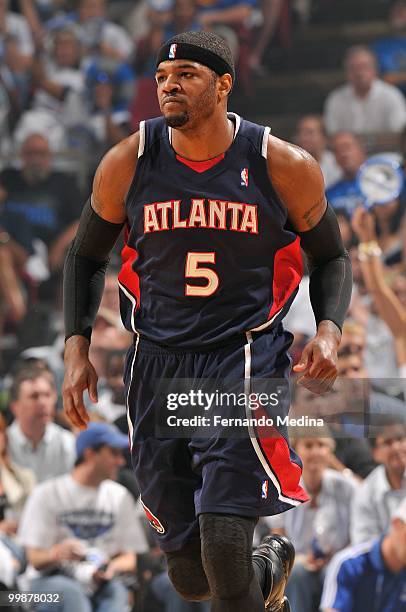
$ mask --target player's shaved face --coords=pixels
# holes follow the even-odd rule
[[[196,62],[191,62],[187,60],[164,61],[158,66],[156,77],[158,89],[157,93],[161,111],[169,127],[175,128],[190,127],[211,116],[215,109],[216,103],[216,86],[217,76],[209,69]]]

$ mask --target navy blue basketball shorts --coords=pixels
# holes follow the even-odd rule
[[[208,350],[189,351],[164,348],[137,336],[127,355],[124,378],[126,388],[131,456],[143,506],[150,524],[155,530],[158,545],[166,552],[178,550],[187,542],[199,537],[198,515],[202,513],[220,513],[250,517],[257,517],[278,514],[307,501],[308,497],[300,485],[302,466],[300,459],[288,445],[286,419],[289,407],[289,397],[276,401],[281,388],[289,389],[290,358],[287,353],[293,337],[280,327],[262,333],[250,332],[234,342]],[[187,381],[190,386],[188,392],[180,393],[179,383]],[[261,394],[249,395],[256,382],[260,382]],[[188,427],[189,419],[183,420],[187,413],[193,426]]]

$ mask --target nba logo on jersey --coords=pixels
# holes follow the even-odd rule
[[[241,171],[241,186],[249,187],[248,186],[248,168],[243,168]]]
[[[170,45],[169,54],[169,59],[175,59],[176,55],[177,44],[172,44]]]
[[[261,491],[262,489],[261,498],[266,500],[268,497],[268,482],[266,479],[264,482],[263,480]]]

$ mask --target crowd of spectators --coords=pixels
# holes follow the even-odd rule
[[[69,611],[208,612],[209,603],[188,604],[180,599],[167,578],[161,553],[153,541],[132,473],[128,451],[126,407],[122,379],[126,350],[132,339],[120,323],[117,284],[121,244],[115,248],[93,334],[90,357],[99,375],[99,402],[88,404],[92,422],[87,433],[74,430],[60,409],[64,343],[61,313],[61,275],[65,253],[75,231],[96,165],[106,150],[138,127],[139,121],[160,114],[155,97],[154,55],[164,40],[176,32],[203,28],[215,30],[227,39],[236,58],[240,80],[244,89],[252,78],[266,77],[266,52],[287,10],[294,10],[303,25],[311,19],[311,0],[143,0],[139,2],[94,0],[0,0],[0,561],[0,588],[65,593],[65,601],[57,606],[44,600],[31,609]],[[321,165],[328,199],[336,211],[343,239],[352,259],[354,275],[353,296],[339,352],[339,378],[334,392],[324,399],[295,387],[291,415],[323,417],[325,424],[317,436],[310,426],[291,428],[292,444],[303,460],[303,483],[312,501],[287,513],[259,521],[257,539],[270,530],[290,536],[298,553],[288,589],[293,612],[343,612],[400,610],[406,598],[406,189],[387,204],[369,207],[356,179],[359,169],[372,152],[388,154],[406,173],[406,0],[388,3],[388,35],[368,46],[354,44],[344,54],[344,84],[326,96],[324,113],[301,116],[291,140],[311,153]],[[292,355],[294,362],[315,330],[306,274],[284,325],[295,334]]]

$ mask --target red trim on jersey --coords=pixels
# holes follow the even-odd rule
[[[133,270],[132,265],[136,261],[138,254],[136,250],[127,244],[128,234],[128,229],[126,229],[124,239],[125,241],[124,246],[121,252],[122,265],[118,276],[118,280],[136,299],[136,306],[139,307],[140,301],[139,275]]]
[[[286,440],[275,427],[259,426],[255,427],[257,440],[270,468],[275,475],[280,485],[282,495],[291,499],[303,502],[310,500],[306,492],[300,485],[300,480],[302,473],[301,467],[295,462],[291,458],[289,446]],[[253,413],[257,420],[262,416],[266,417],[268,416],[264,410],[258,407]]]
[[[300,247],[300,239],[298,236],[293,242],[278,250],[275,255],[274,262],[273,289],[273,303],[267,319],[269,319],[284,306],[294,291],[298,286],[303,275],[303,265]]]
[[[214,158],[208,160],[198,161],[194,161],[184,158],[177,154],[176,155],[177,160],[189,167],[196,172],[201,173],[206,171],[221,161],[225,156],[224,152],[218,156]]]

